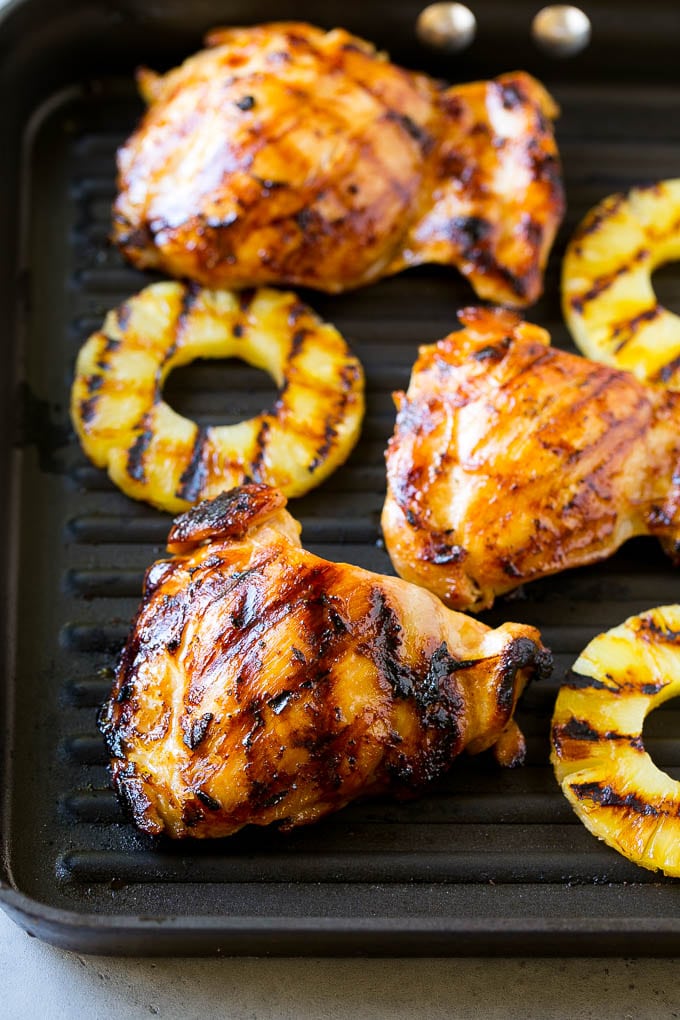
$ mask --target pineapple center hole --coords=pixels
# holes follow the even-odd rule
[[[675,763],[668,758],[669,747],[676,748],[678,727],[680,720],[680,697],[673,697],[656,708],[646,716],[643,724],[642,739],[645,749],[658,767],[664,771],[669,771],[669,766]],[[674,778],[678,778],[680,774],[679,770],[674,768],[673,773]],[[675,751],[671,749],[671,754],[675,756]]]
[[[273,408],[278,395],[278,389],[273,379],[264,371],[236,358],[198,359],[190,364],[172,370],[163,387],[163,399],[179,414],[203,427],[236,424]]]
[[[662,264],[652,273],[652,284],[658,303],[669,311],[680,316],[680,262],[676,261]]]

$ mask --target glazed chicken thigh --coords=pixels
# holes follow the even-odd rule
[[[102,710],[101,725],[111,753],[114,784],[142,831],[179,837],[227,836],[246,824],[278,822],[285,829],[316,820],[362,794],[409,793],[443,773],[464,748],[474,753],[493,746],[501,763],[513,764],[522,758],[523,740],[512,717],[517,698],[531,675],[549,670],[550,658],[533,627],[509,623],[495,630],[446,608],[432,594],[398,579],[318,558],[300,547],[298,524],[285,509],[285,498],[276,490],[252,483],[200,504],[176,520],[168,538],[172,559],[155,563],[147,573],[143,600],[121,659],[111,697]]]
[[[549,347],[549,333],[508,311],[474,308],[458,313],[465,328],[434,345],[421,347],[406,394],[397,394],[398,417],[387,455],[388,489],[382,517],[384,540],[398,574],[423,585],[455,609],[480,610],[490,607],[495,597],[530,580],[607,557],[632,535],[657,535],[672,558],[680,559],[680,394],[641,383],[628,373]]]
[[[114,209],[114,238],[130,261],[213,287],[246,287],[269,283],[303,285],[331,292],[342,291],[427,261],[458,266],[482,298],[513,305],[531,304],[541,292],[543,268],[564,208],[560,169],[551,121],[558,111],[538,81],[521,72],[447,89],[426,76],[400,69],[367,43],[339,29],[328,32],[298,22],[213,30],[204,49],[164,76],[140,71],[140,88],[149,107],[138,128],[119,152],[119,193]]]

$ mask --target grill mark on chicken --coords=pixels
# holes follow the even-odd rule
[[[423,554],[426,560],[436,565],[443,565],[462,562],[468,554],[464,547],[451,541],[452,534],[431,532],[428,537],[428,542]]]
[[[431,134],[418,124],[409,116],[392,109],[388,108],[384,115],[385,119],[397,124],[407,133],[409,137],[415,141],[423,153],[426,154],[431,151],[435,143],[434,139]]]
[[[370,594],[371,611],[366,623],[370,640],[358,648],[374,661],[382,676],[389,684],[397,698],[413,701],[422,725],[446,730],[446,736],[441,745],[434,767],[438,769],[447,758],[453,757],[459,736],[458,729],[453,721],[463,708],[462,699],[454,679],[454,673],[476,666],[476,660],[456,660],[450,655],[446,642],[442,642],[429,657],[424,656],[416,667],[409,664],[402,655],[402,627],[393,608],[379,588],[374,588]],[[409,778],[414,779],[413,767],[409,766]]]
[[[411,631],[403,642],[407,599],[430,597],[390,581],[390,594],[382,590],[380,576],[313,557],[292,540],[287,516],[265,486],[251,485],[180,517],[171,530],[172,570],[164,562],[149,572],[156,580],[147,593],[120,661],[115,687],[100,720],[111,752],[113,780],[138,825],[148,832],[176,835],[225,835],[250,822],[276,822],[285,829],[328,813],[363,791],[413,789],[443,772],[477,729],[486,734],[485,746],[506,729],[516,695],[542,658],[534,629],[510,624],[496,655],[484,657],[479,642],[489,629],[467,620],[462,645],[471,655],[456,655],[457,617],[445,620],[438,602],[422,617],[426,632],[420,640]],[[166,788],[162,762],[165,751],[175,755],[179,767],[172,788]],[[156,729],[147,731],[148,709],[156,697],[162,699],[154,716]],[[172,723],[167,707],[180,694],[183,708]],[[470,715],[465,702],[472,694],[482,701]],[[237,781],[225,787],[230,768],[237,770]],[[131,683],[133,691],[123,702],[119,693]],[[242,529],[258,529],[253,543]],[[229,808],[224,807],[224,789],[229,789]],[[286,642],[291,653],[280,656]]]
[[[511,81],[504,84],[493,84],[502,104],[505,109],[513,110],[523,106],[526,102],[526,98],[522,89],[518,81]]]
[[[450,233],[449,235],[452,242],[460,246],[464,258],[474,258],[479,245],[488,240],[493,231],[493,226],[488,220],[476,215],[469,216],[454,216],[449,222]]]
[[[224,492],[210,500],[205,500],[187,512],[176,517],[169,532],[168,543],[171,551],[187,551],[211,538],[223,540],[243,538],[255,522],[260,523],[272,513],[285,506],[285,499],[279,491],[262,486],[244,486]]]
[[[249,803],[243,807],[243,821],[253,809],[276,805],[288,795],[287,778],[272,774],[268,758],[260,754],[255,735],[264,728],[266,710],[278,716],[305,691],[313,691],[314,729],[291,735],[289,743],[306,749],[313,758],[315,772],[332,787],[340,786],[338,771],[339,759],[335,745],[343,730],[334,716],[332,671],[335,663],[341,661],[346,647],[351,640],[348,629],[325,593],[335,571],[333,564],[324,564],[289,579],[278,598],[269,601],[263,587],[259,588],[257,602],[251,600],[249,618],[243,621],[241,629],[248,633],[236,643],[226,635],[225,652],[245,663],[246,672],[241,672],[241,686],[259,692],[241,712],[243,720],[251,719],[243,742],[247,755],[245,767],[250,786]],[[296,616],[312,654],[295,673],[296,686],[272,697],[257,678],[261,670],[261,662],[254,666],[248,652],[241,653],[244,640],[252,648],[257,646],[262,637],[291,615]],[[237,811],[235,818],[240,821],[241,816]]]
[[[552,660],[550,654],[545,652],[537,652],[532,642],[523,636],[509,643],[500,656],[499,682],[496,688],[496,698],[498,706],[503,713],[510,713],[516,691],[516,678],[518,671],[532,665],[537,679],[546,679],[550,674],[552,667]]]
[[[438,82],[402,69],[381,58],[371,46],[338,31],[329,34],[300,24],[297,38],[279,24],[225,33],[218,49],[197,54],[168,76],[158,76],[142,124],[120,152],[120,193],[114,209],[114,236],[132,262],[217,287],[289,282],[337,293],[419,262],[436,261],[459,266],[462,257],[447,237],[447,208],[457,205],[489,218],[499,227],[492,257],[468,263],[467,274],[484,299],[523,302],[538,297],[543,267],[563,210],[563,196],[550,120],[558,111],[538,82],[521,73],[446,90]],[[216,132],[226,140],[215,171],[220,183],[188,178],[192,141]],[[498,265],[505,238],[526,230],[523,218],[528,211],[537,222],[536,233],[506,267]],[[453,177],[444,167],[449,151],[456,148],[462,171]],[[492,121],[504,104],[512,113],[512,132]],[[313,91],[308,85],[310,70],[327,87]],[[524,158],[529,175],[511,173]],[[321,156],[311,168],[309,154],[316,146]],[[263,245],[251,244],[259,230],[264,232]],[[553,157],[551,174],[540,168]],[[422,238],[417,230],[430,217]],[[264,86],[268,103],[258,100]],[[186,197],[177,209],[176,194]]]
[[[183,739],[186,746],[192,751],[196,750],[208,733],[209,726],[214,717],[213,713],[207,712],[197,718],[193,718],[190,716],[183,716],[182,721]]]
[[[201,696],[207,672],[213,673],[220,668],[227,657],[241,664],[241,683],[248,688],[255,687],[262,664],[259,654],[261,642],[291,615],[299,617],[301,630],[310,648],[311,656],[295,674],[300,678],[299,687],[306,681],[317,682],[328,674],[331,662],[342,653],[343,637],[347,630],[334,607],[324,595],[325,586],[332,584],[334,570],[331,564],[309,570],[302,570],[294,576],[280,578],[276,597],[268,593],[269,579],[265,571],[270,561],[265,561],[261,568],[237,579],[229,589],[225,604],[229,606],[225,621],[229,623],[214,648],[212,655],[191,685],[191,701],[197,704]],[[259,710],[263,708],[269,695],[264,691],[251,703]],[[223,585],[220,566],[214,583],[218,590]]]
[[[638,382],[632,375],[550,348],[544,331],[520,321],[511,313],[469,308],[460,314],[466,329],[435,345],[421,348],[406,395],[400,396],[395,430],[387,451],[388,491],[382,518],[386,546],[398,573],[429,588],[455,609],[488,608],[495,596],[543,575],[605,558],[634,534],[658,536],[671,556],[677,543],[678,519],[673,479],[678,458],[678,395]],[[440,563],[430,536],[443,534],[468,553]]]

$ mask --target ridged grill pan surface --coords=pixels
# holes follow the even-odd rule
[[[458,761],[447,778],[414,802],[365,801],[291,836],[249,829],[224,842],[159,844],[137,833],[124,818],[107,781],[105,751],[94,721],[139,597],[143,569],[163,552],[170,518],[123,496],[84,458],[68,422],[68,396],[77,349],[107,311],[154,278],[129,269],[107,242],[117,151],[142,109],[130,79],[136,59],[162,67],[194,49],[205,26],[296,15],[318,21],[321,13],[309,4],[232,5],[200,4],[189,14],[173,2],[150,14],[142,4],[54,5],[27,0],[10,9],[0,30],[9,58],[4,66],[7,102],[2,201],[10,232],[0,301],[7,355],[6,406],[12,413],[3,448],[7,669],[2,693],[4,745],[0,903],[29,930],[51,941],[83,950],[134,953],[530,953],[676,953],[680,947],[680,885],[635,867],[586,833],[557,788],[548,760],[549,721],[560,679],[594,634],[649,606],[678,601],[678,577],[653,540],[634,540],[606,563],[544,580],[500,602],[483,618],[494,624],[510,619],[537,624],[555,655],[554,679],[529,688],[519,717],[529,740],[527,766],[503,772],[487,757]],[[558,130],[569,209],[546,275],[546,295],[526,316],[551,330],[554,344],[570,348],[559,307],[559,265],[567,237],[587,209],[608,193],[680,173],[679,84],[664,29],[673,27],[673,5],[651,4],[645,22],[622,29],[607,5],[592,5],[594,44],[582,58],[559,64],[538,56],[527,41],[532,5],[476,4],[481,36],[468,56],[445,62],[417,46],[413,34],[417,3],[368,4],[323,11],[323,24],[339,23],[391,49],[396,58],[457,81],[523,67],[543,77],[563,108]],[[406,385],[419,344],[436,340],[455,327],[455,310],[475,300],[467,285],[452,269],[422,268],[344,296],[302,295],[346,335],[367,369],[368,405],[361,443],[347,464],[311,495],[291,503],[308,547],[320,555],[391,573],[378,528],[385,485],[383,452],[395,418],[391,392]],[[200,363],[174,373],[165,391],[172,405],[202,425],[242,420],[272,403],[275,387],[263,374],[242,365]],[[680,776],[680,713],[672,702],[650,718],[644,740],[658,766]],[[667,269],[655,278],[662,301],[680,303],[680,277]],[[34,55],[19,43],[33,32]],[[42,70],[27,80],[39,56]]]

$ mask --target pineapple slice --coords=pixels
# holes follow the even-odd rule
[[[641,380],[660,383],[674,390],[680,390],[680,318],[659,304],[651,282],[651,274],[662,263],[680,258],[680,178],[608,197],[588,213],[569,243],[563,263],[562,278],[563,313],[576,344],[587,357],[633,373]]]
[[[71,417],[85,452],[97,466],[107,467],[112,480],[128,495],[174,514],[246,481],[259,481],[279,488],[286,496],[299,496],[320,483],[347,458],[358,438],[364,409],[364,383],[362,366],[335,327],[323,322],[292,293],[267,288],[239,293],[199,288],[177,282],[163,282],[149,286],[108,315],[101,330],[89,337],[79,353],[71,397]],[[198,358],[238,357],[270,374],[281,389],[273,411],[230,426],[202,427],[176,413],[161,397],[162,387],[171,370]]]
[[[595,638],[582,653],[557,698],[551,730],[552,751],[551,760],[562,790],[580,819],[589,830],[632,861],[651,870],[661,869],[667,875],[680,877],[680,784],[655,766],[642,744],[642,729],[645,716],[663,702],[680,693],[680,604],[652,609]]]

